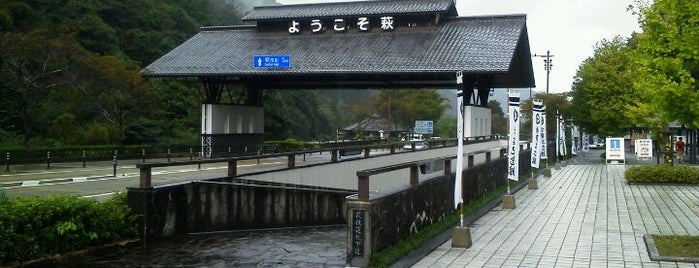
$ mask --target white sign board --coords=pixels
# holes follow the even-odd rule
[[[606,164],[625,164],[624,138],[606,138]]]
[[[652,158],[653,156],[652,149],[653,151],[652,143],[652,139],[636,139],[635,142],[635,150],[636,156],[638,159],[647,158]]]

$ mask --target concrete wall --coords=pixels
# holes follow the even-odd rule
[[[373,198],[368,201],[360,201],[353,197],[348,199],[348,237],[347,246],[348,262],[351,266],[366,267],[371,255],[415,233],[430,224],[443,218],[454,211],[453,199],[455,175],[450,177],[440,176],[420,182],[417,186],[400,191]],[[507,158],[502,158],[464,170],[463,199],[466,204],[486,194],[507,183]],[[528,160],[531,150],[528,149],[520,153],[520,174],[526,174],[529,170]]]
[[[222,231],[261,228],[340,224],[345,222],[345,197],[353,192],[318,187],[312,188],[305,188],[281,184],[252,182],[244,180],[232,180],[228,182],[201,182],[195,181],[181,184],[152,188],[128,188],[128,199],[131,207],[139,219],[141,230],[145,230],[145,239],[150,240],[184,233]]]

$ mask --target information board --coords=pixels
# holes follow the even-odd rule
[[[624,138],[606,138],[606,164],[625,164]]]
[[[652,159],[653,155],[653,150],[652,139],[636,139],[635,142],[635,149],[636,157],[639,159]]]
[[[429,120],[418,120],[416,121],[415,122],[414,133],[421,134],[433,134],[433,121]]]

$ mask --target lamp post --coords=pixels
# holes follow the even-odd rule
[[[549,91],[549,78],[552,65],[552,61],[551,57],[555,57],[549,53],[551,52],[547,50],[547,54],[545,55],[534,54],[535,57],[541,57],[546,59],[544,59],[546,74],[547,74],[546,79],[546,92],[548,95]]]

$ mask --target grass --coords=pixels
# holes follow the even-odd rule
[[[663,236],[653,235],[653,240],[660,255],[664,256],[683,257],[695,257],[699,258],[699,236]]]

